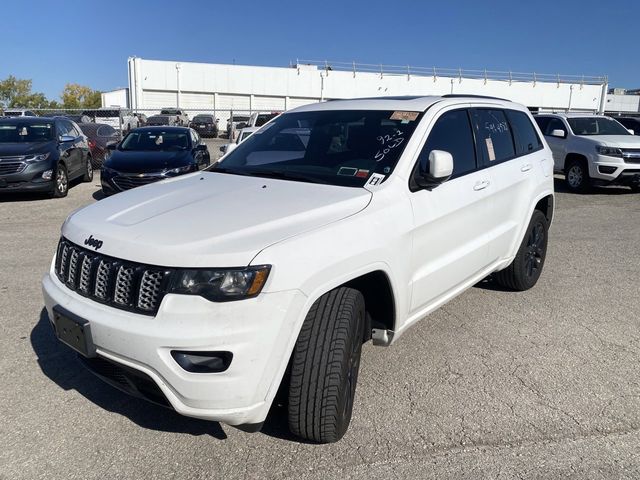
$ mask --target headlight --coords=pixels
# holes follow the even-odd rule
[[[266,264],[239,269],[190,269],[180,270],[173,273],[169,289],[169,293],[193,295],[199,295],[211,301],[225,301],[236,300],[254,297],[258,295],[266,282],[271,266]]]
[[[191,166],[193,165],[186,165],[186,166],[165,170],[164,174],[170,176],[178,175],[187,173],[191,171],[193,167]]]
[[[596,150],[599,154],[608,156],[617,157],[622,157],[622,152],[620,148],[603,146],[596,146]]]
[[[30,155],[24,158],[27,163],[33,163],[45,160],[51,155],[48,153],[44,153],[46,154],[42,154]]]

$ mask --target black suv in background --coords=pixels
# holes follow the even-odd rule
[[[217,138],[219,133],[217,122],[213,115],[205,114],[199,114],[194,117],[189,126],[195,130],[203,137],[210,137]]]
[[[88,182],[93,179],[93,171],[88,143],[86,138],[75,123],[64,118],[22,117],[0,118],[0,194],[11,192],[45,192],[54,197],[63,197],[67,195],[70,181],[79,177]]]

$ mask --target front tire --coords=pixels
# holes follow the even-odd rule
[[[59,198],[66,197],[68,192],[68,186],[69,184],[67,170],[64,164],[60,163],[56,169],[56,175],[55,177],[52,195],[55,198]]]
[[[567,162],[565,170],[565,181],[568,188],[570,191],[578,193],[584,193],[588,191],[591,185],[591,181],[588,168],[586,161],[579,159],[572,159]]]
[[[535,210],[526,231],[525,236],[512,263],[505,269],[494,274],[494,277],[498,284],[506,288],[517,291],[524,291],[530,289],[537,283],[543,268],[545,262],[548,239],[548,221],[544,214],[539,210]]]
[[[350,288],[340,287],[325,294],[314,303],[306,317],[293,352],[288,403],[289,427],[292,433],[305,439],[321,443],[327,443],[339,441],[347,430],[351,419],[365,326],[365,305],[363,295],[358,291]]]

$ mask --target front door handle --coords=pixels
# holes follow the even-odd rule
[[[526,172],[530,170],[532,167],[532,165],[530,164],[526,164],[522,166],[521,169],[522,172]]]
[[[488,187],[490,184],[491,183],[487,180],[483,180],[485,181],[480,181],[475,184],[473,188],[475,191],[479,191],[484,189]]]

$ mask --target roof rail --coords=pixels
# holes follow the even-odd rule
[[[495,100],[506,101],[510,102],[512,101],[504,98],[489,96],[488,96],[473,94],[446,94],[441,96],[443,97],[441,98],[467,98],[490,99]]]

